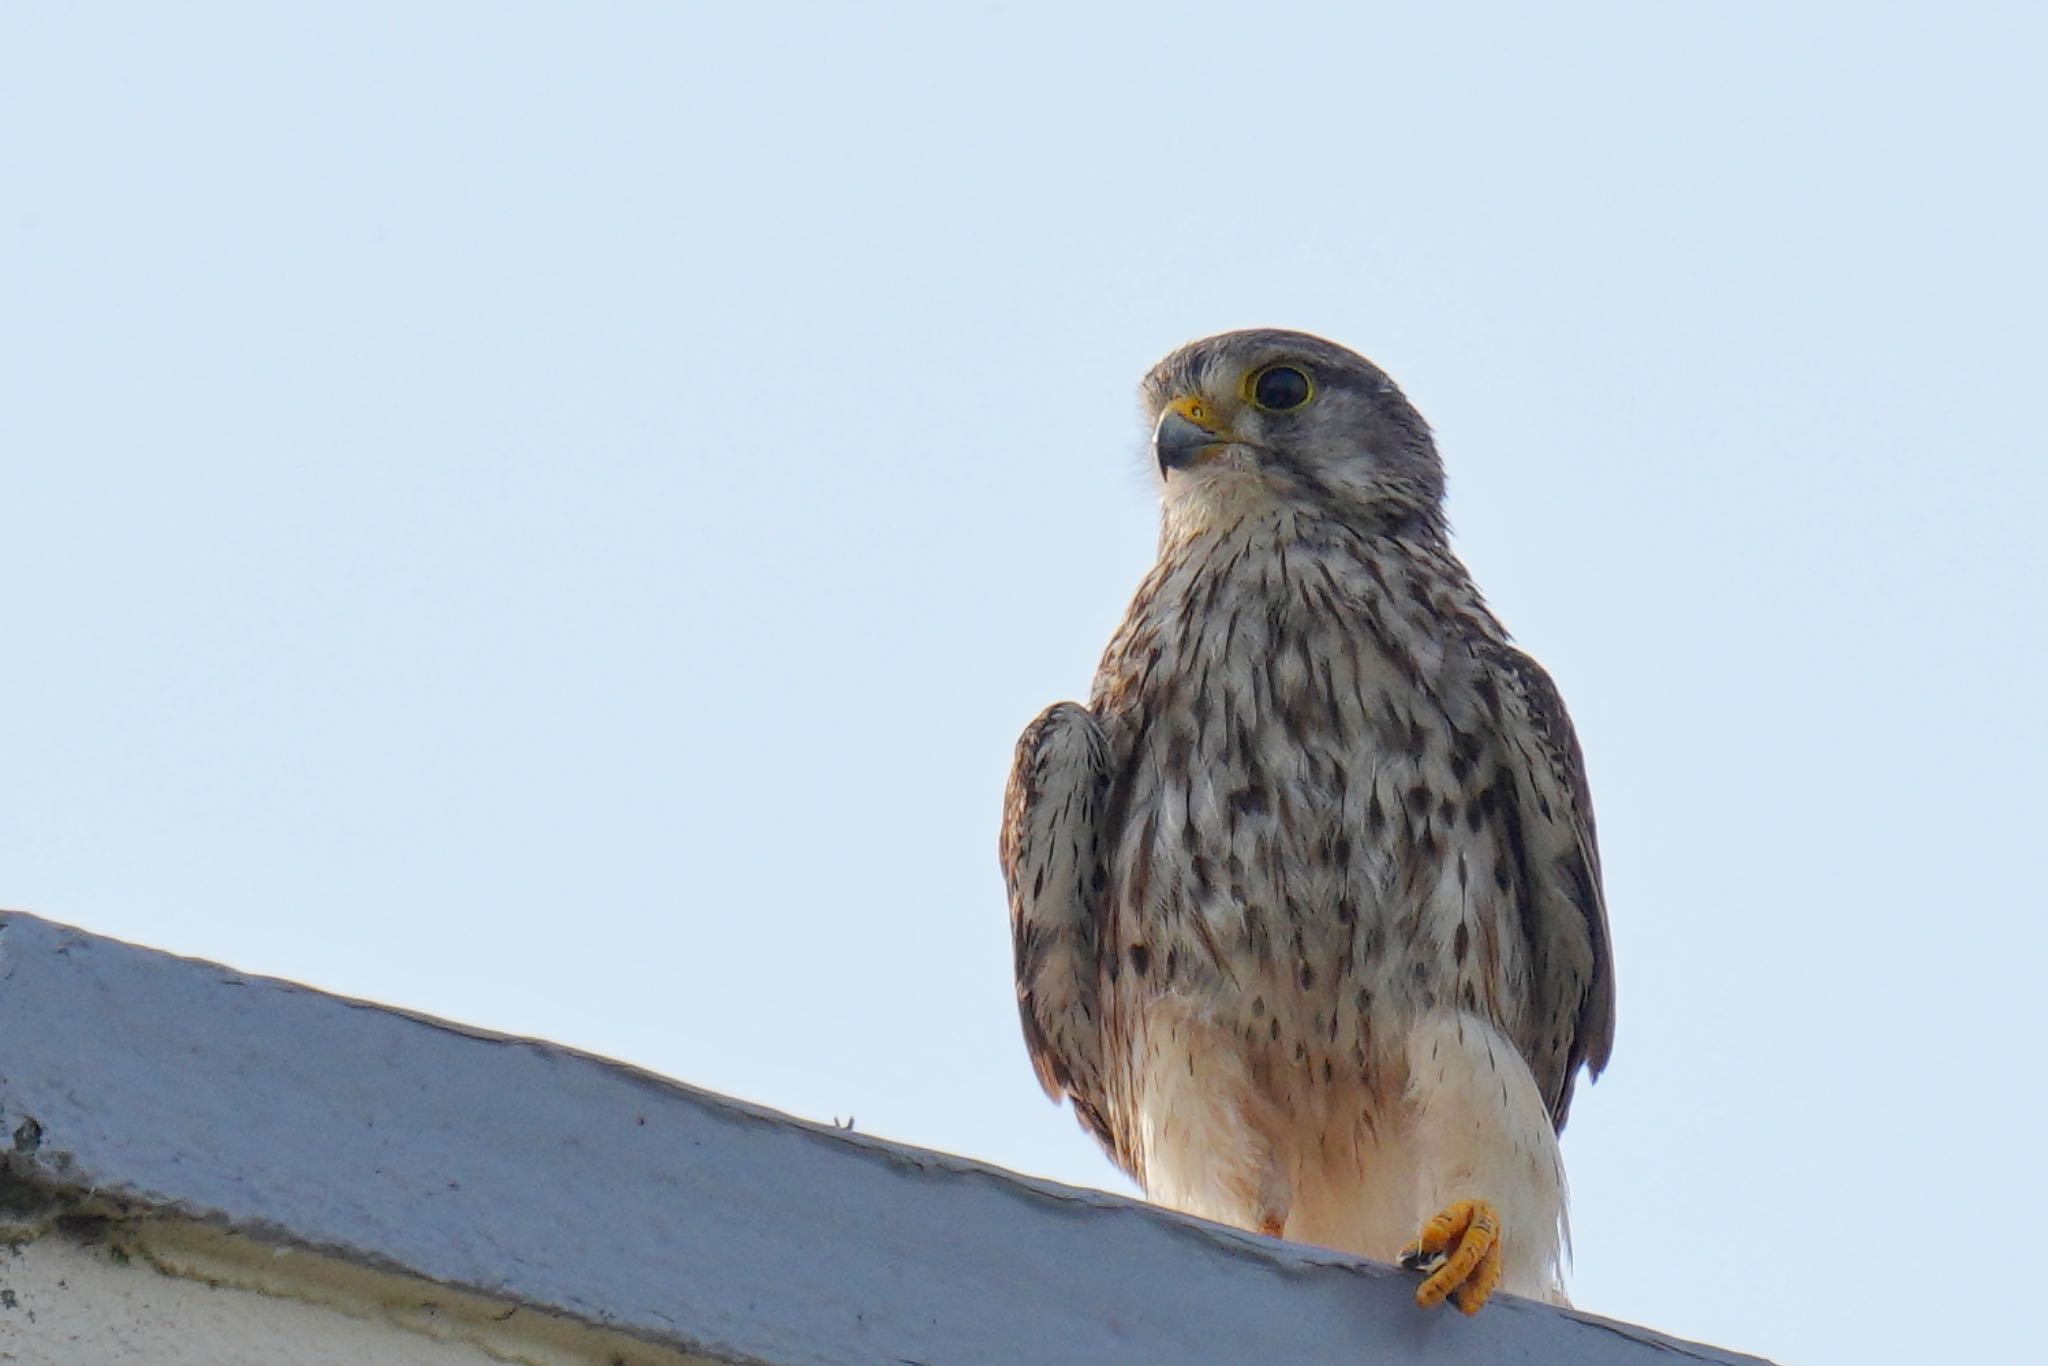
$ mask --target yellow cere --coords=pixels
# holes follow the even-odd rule
[[[1166,412],[1174,413],[1199,426],[1214,429],[1215,415],[1210,407],[1199,396],[1189,395],[1175,399],[1166,405]]]

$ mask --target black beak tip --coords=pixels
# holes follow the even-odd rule
[[[1170,470],[1186,468],[1203,451],[1221,443],[1216,433],[1193,422],[1176,412],[1168,412],[1160,420],[1155,430],[1153,441],[1155,456],[1162,474]]]

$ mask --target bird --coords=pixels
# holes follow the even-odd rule
[[[1512,642],[1450,546],[1443,466],[1425,420],[1384,371],[1344,346],[1301,332],[1258,328],[1206,337],[1166,356],[1140,386],[1162,502],[1158,556],[1103,653],[1087,703],[1054,703],[1022,732],[1005,794],[1000,835],[1022,1033],[1038,1079],[1157,1204],[1243,1229],[1396,1263],[1421,1272],[1414,1298],[1475,1314],[1496,1289],[1565,1305],[1566,1181],[1558,1142],[1581,1070],[1597,1078],[1612,1052],[1614,984],[1594,822],[1581,748],[1556,687]]]

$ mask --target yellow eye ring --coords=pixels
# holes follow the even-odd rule
[[[1295,411],[1310,402],[1315,393],[1315,385],[1307,372],[1298,366],[1284,362],[1263,367],[1247,374],[1243,386],[1243,396],[1258,408],[1271,412]]]

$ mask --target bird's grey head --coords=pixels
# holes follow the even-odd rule
[[[1426,423],[1391,380],[1369,361],[1341,346],[1304,333],[1262,329],[1225,333],[1188,344],[1156,365],[1140,387],[1161,477],[1168,529],[1192,532],[1262,510],[1288,509],[1338,518],[1361,527],[1440,529],[1444,474]]]

